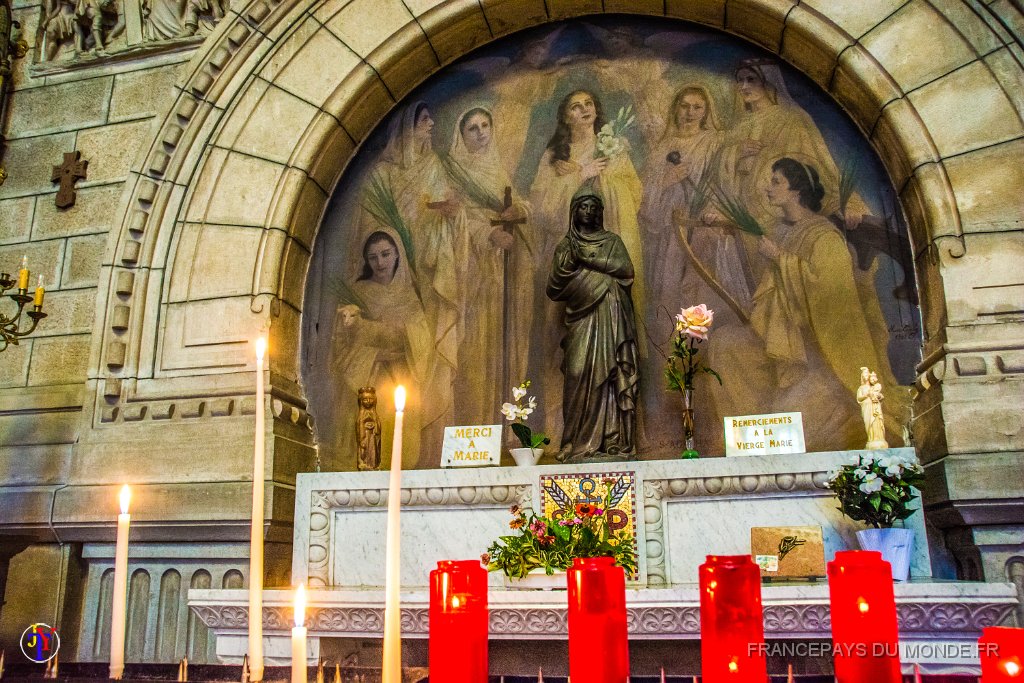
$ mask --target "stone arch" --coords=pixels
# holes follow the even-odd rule
[[[961,270],[968,232],[1024,219],[1012,189],[998,189],[991,172],[994,164],[1019,154],[1024,142],[1020,108],[997,76],[992,56],[1008,54],[1011,36],[980,14],[948,9],[949,17],[928,3],[885,0],[854,10],[823,1],[753,0],[683,2],[542,2],[538,0],[424,0],[414,3],[371,0],[253,0],[231,12],[196,54],[177,86],[177,95],[126,186],[118,229],[112,234],[99,295],[101,299],[90,376],[98,394],[93,426],[124,421],[128,405],[144,396],[174,400],[188,377],[189,396],[204,385],[217,394],[250,395],[243,383],[221,378],[255,367],[246,343],[261,329],[270,332],[271,410],[280,421],[308,426],[297,368],[303,285],[317,228],[329,196],[356,147],[393,106],[425,78],[463,54],[494,39],[539,24],[589,14],[620,12],[677,18],[726,31],[770,50],[812,78],[847,111],[881,156],[907,215],[917,266],[926,345],[919,390],[924,393],[947,373],[941,351],[947,323],[975,317],[961,297],[971,293],[966,281],[949,288],[949,276]],[[954,86],[970,88],[972,100],[986,102],[961,119],[947,115],[963,92]],[[923,40],[924,58],[902,59],[900,46]],[[287,131],[274,124],[283,116],[303,124]],[[1021,66],[1000,61],[1012,80],[1021,76]],[[919,443],[923,448],[945,453],[945,443]],[[187,410],[216,412],[216,408],[200,404]],[[944,441],[944,429],[929,432]]]

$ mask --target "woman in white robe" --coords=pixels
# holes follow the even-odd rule
[[[456,173],[453,182],[465,210],[469,252],[463,351],[460,360],[457,383],[456,414],[461,424],[485,424],[494,419],[511,386],[525,380],[530,337],[521,325],[532,318],[534,265],[529,225],[516,225],[512,235],[491,222],[498,220],[525,220],[529,214],[529,205],[513,193],[511,207],[503,208],[506,189],[512,187],[509,170],[501,153],[494,117],[488,109],[476,106],[460,114],[449,157]],[[504,324],[506,314],[510,323],[509,336],[506,347]],[[509,311],[503,310],[507,287]]]
[[[459,364],[459,347],[462,340],[465,309],[466,273],[469,246],[465,224],[465,215],[442,163],[432,145],[433,120],[425,103],[417,101],[391,120],[388,143],[373,173],[372,182],[387,190],[402,220],[404,232],[399,234],[404,251],[408,253],[413,285],[419,297],[432,332],[435,355],[431,376],[430,401],[437,408],[431,411],[436,418],[424,423],[421,463],[435,467],[439,462],[443,427],[454,423],[453,384]],[[367,210],[363,219],[378,228],[383,225],[378,216]]]

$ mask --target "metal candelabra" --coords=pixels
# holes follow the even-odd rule
[[[10,344],[17,345],[20,338],[32,334],[41,319],[47,317],[46,313],[42,312],[42,302],[32,306],[31,310],[25,311],[26,305],[34,301],[34,296],[28,294],[28,288],[19,288],[17,292],[8,295],[17,305],[17,313],[12,317],[8,317],[0,310],[0,352],[5,351]],[[0,273],[0,296],[16,286],[18,282],[7,273]],[[22,320],[21,316],[24,311],[31,321],[31,326],[26,329],[19,329],[19,324]]]

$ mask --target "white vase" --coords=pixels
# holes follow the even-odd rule
[[[517,466],[524,467],[534,466],[543,454],[543,448],[524,448],[511,448],[510,452]]]
[[[876,529],[872,528],[856,532],[859,545],[864,550],[872,550],[880,552],[884,560],[890,563],[894,580],[904,581],[908,579],[914,544],[914,529],[890,528]]]
[[[552,575],[546,574],[544,568],[537,568],[530,571],[524,578],[514,578],[503,576],[506,588],[510,590],[567,590],[567,576],[565,571],[556,569]]]

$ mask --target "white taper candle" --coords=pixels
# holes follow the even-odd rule
[[[128,575],[128,544],[130,521],[128,510],[131,495],[129,487],[125,484],[120,491],[120,506],[121,512],[118,516],[114,566],[114,580],[112,600],[112,616],[111,625],[109,678],[120,681],[124,670],[126,611]]]
[[[395,405],[396,413],[391,460],[387,515],[386,548],[385,607],[382,679],[382,683],[402,683],[401,650],[400,580],[400,509],[402,453],[402,431],[406,392],[404,386],[398,386],[395,391]]]
[[[264,544],[263,540],[264,514],[265,427],[264,394],[264,357],[266,349],[266,338],[260,337],[255,341],[257,370],[256,375],[255,437],[252,494],[249,582],[248,640],[248,649],[250,672],[250,680],[255,683],[263,680],[264,664],[262,642],[262,603],[264,560]]]

